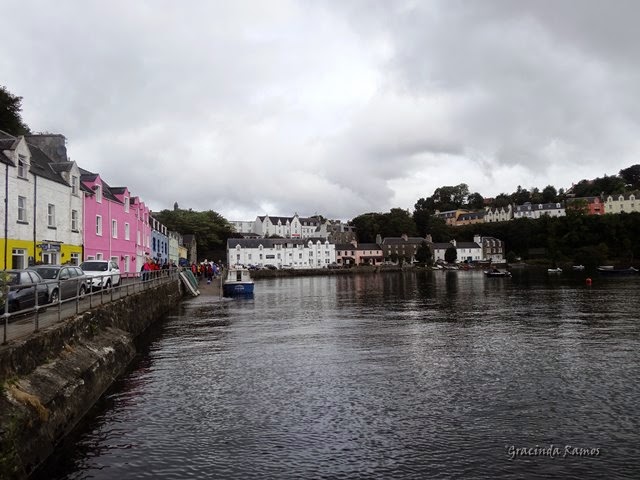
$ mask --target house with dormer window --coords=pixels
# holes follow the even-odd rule
[[[640,192],[629,192],[622,194],[611,194],[606,196],[605,201],[605,213],[613,214],[637,212],[640,212]]]
[[[534,204],[527,202],[522,205],[516,206],[514,213],[514,218],[518,219],[523,218],[538,219],[545,215],[555,217],[566,216],[566,212],[565,209],[561,203],[556,203]]]
[[[1,255],[3,268],[22,268],[35,263],[57,264],[66,263],[79,263],[82,250],[82,196],[72,194],[72,179],[79,176],[79,168],[66,158],[65,138],[61,135],[31,135],[16,137],[0,131],[0,161],[5,164],[4,213],[6,234],[2,239]],[[57,153],[50,146],[58,144]]]

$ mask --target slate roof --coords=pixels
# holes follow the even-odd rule
[[[0,162],[13,166],[15,166],[15,164],[8,156],[3,153],[4,150],[14,150],[18,142],[17,138],[1,130],[0,131]]]
[[[485,214],[485,212],[470,212],[468,213],[464,213],[459,215],[457,219],[457,221],[461,221],[470,220],[480,219],[484,218]]]
[[[57,183],[67,186],[69,185],[60,174],[52,169],[50,165],[54,162],[40,149],[33,145],[28,145],[31,152],[31,157],[30,172],[38,176]]]
[[[405,240],[404,238],[400,237],[385,237],[382,242],[382,246],[389,245],[393,245],[420,244],[427,239],[420,237],[409,237]]]
[[[561,203],[557,202],[555,203],[533,204],[528,202],[524,204],[516,206],[516,212],[535,211],[555,210],[563,208]]]
[[[92,183],[97,179],[99,175],[84,169],[80,168],[81,178],[81,189],[86,192],[93,194],[96,193],[90,188],[83,184],[86,182]],[[121,204],[124,203],[116,197],[112,191],[111,187],[102,179],[102,193],[103,197],[111,201]],[[117,189],[122,187],[116,187]]]
[[[310,241],[315,244],[319,241],[323,245],[327,239],[321,238],[289,239],[290,238],[229,238],[227,241],[227,249],[234,248],[239,245],[243,248],[257,248],[261,245],[265,248],[273,248],[277,245],[291,245],[296,247],[300,245],[307,246]]]

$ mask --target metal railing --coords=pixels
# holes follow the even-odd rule
[[[5,284],[0,291],[0,307],[3,329],[2,344],[6,344],[10,340],[24,337],[42,328],[118,299],[170,282],[178,280],[181,269],[163,270],[116,274],[106,273],[101,275],[71,278],[59,281],[51,280],[35,284],[11,285]],[[34,287],[34,305],[27,308],[22,308],[10,312],[10,292]],[[46,285],[47,291],[47,303],[39,301],[38,289],[42,290],[42,285]],[[74,296],[66,296],[62,292],[68,292],[69,288],[64,288],[70,282],[77,283]],[[50,302],[51,295],[57,288],[58,296],[54,301]],[[96,278],[100,278],[101,282],[93,282]],[[113,281],[120,277],[118,282]],[[102,286],[93,286],[97,284]]]

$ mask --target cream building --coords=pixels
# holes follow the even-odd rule
[[[640,212],[640,192],[632,192],[632,193],[609,195],[605,198],[605,213],[617,214],[625,212],[627,213],[634,212]]]

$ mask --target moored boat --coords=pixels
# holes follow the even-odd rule
[[[609,275],[631,275],[636,274],[640,271],[633,267],[623,268],[617,269],[610,266],[601,266],[597,269],[600,274]]]
[[[511,272],[510,272],[506,270],[502,271],[496,268],[495,268],[491,270],[487,270],[483,272],[485,276],[490,277],[511,277]]]
[[[233,267],[228,270],[226,279],[223,284],[223,295],[227,297],[238,296],[251,296],[254,292],[254,281],[251,279],[249,269],[237,267]]]
[[[550,268],[547,270],[549,274],[557,274],[562,273],[562,269],[558,267],[559,268]]]
[[[585,270],[585,266],[583,265],[573,265],[572,268],[572,270],[577,271],[583,271]]]

